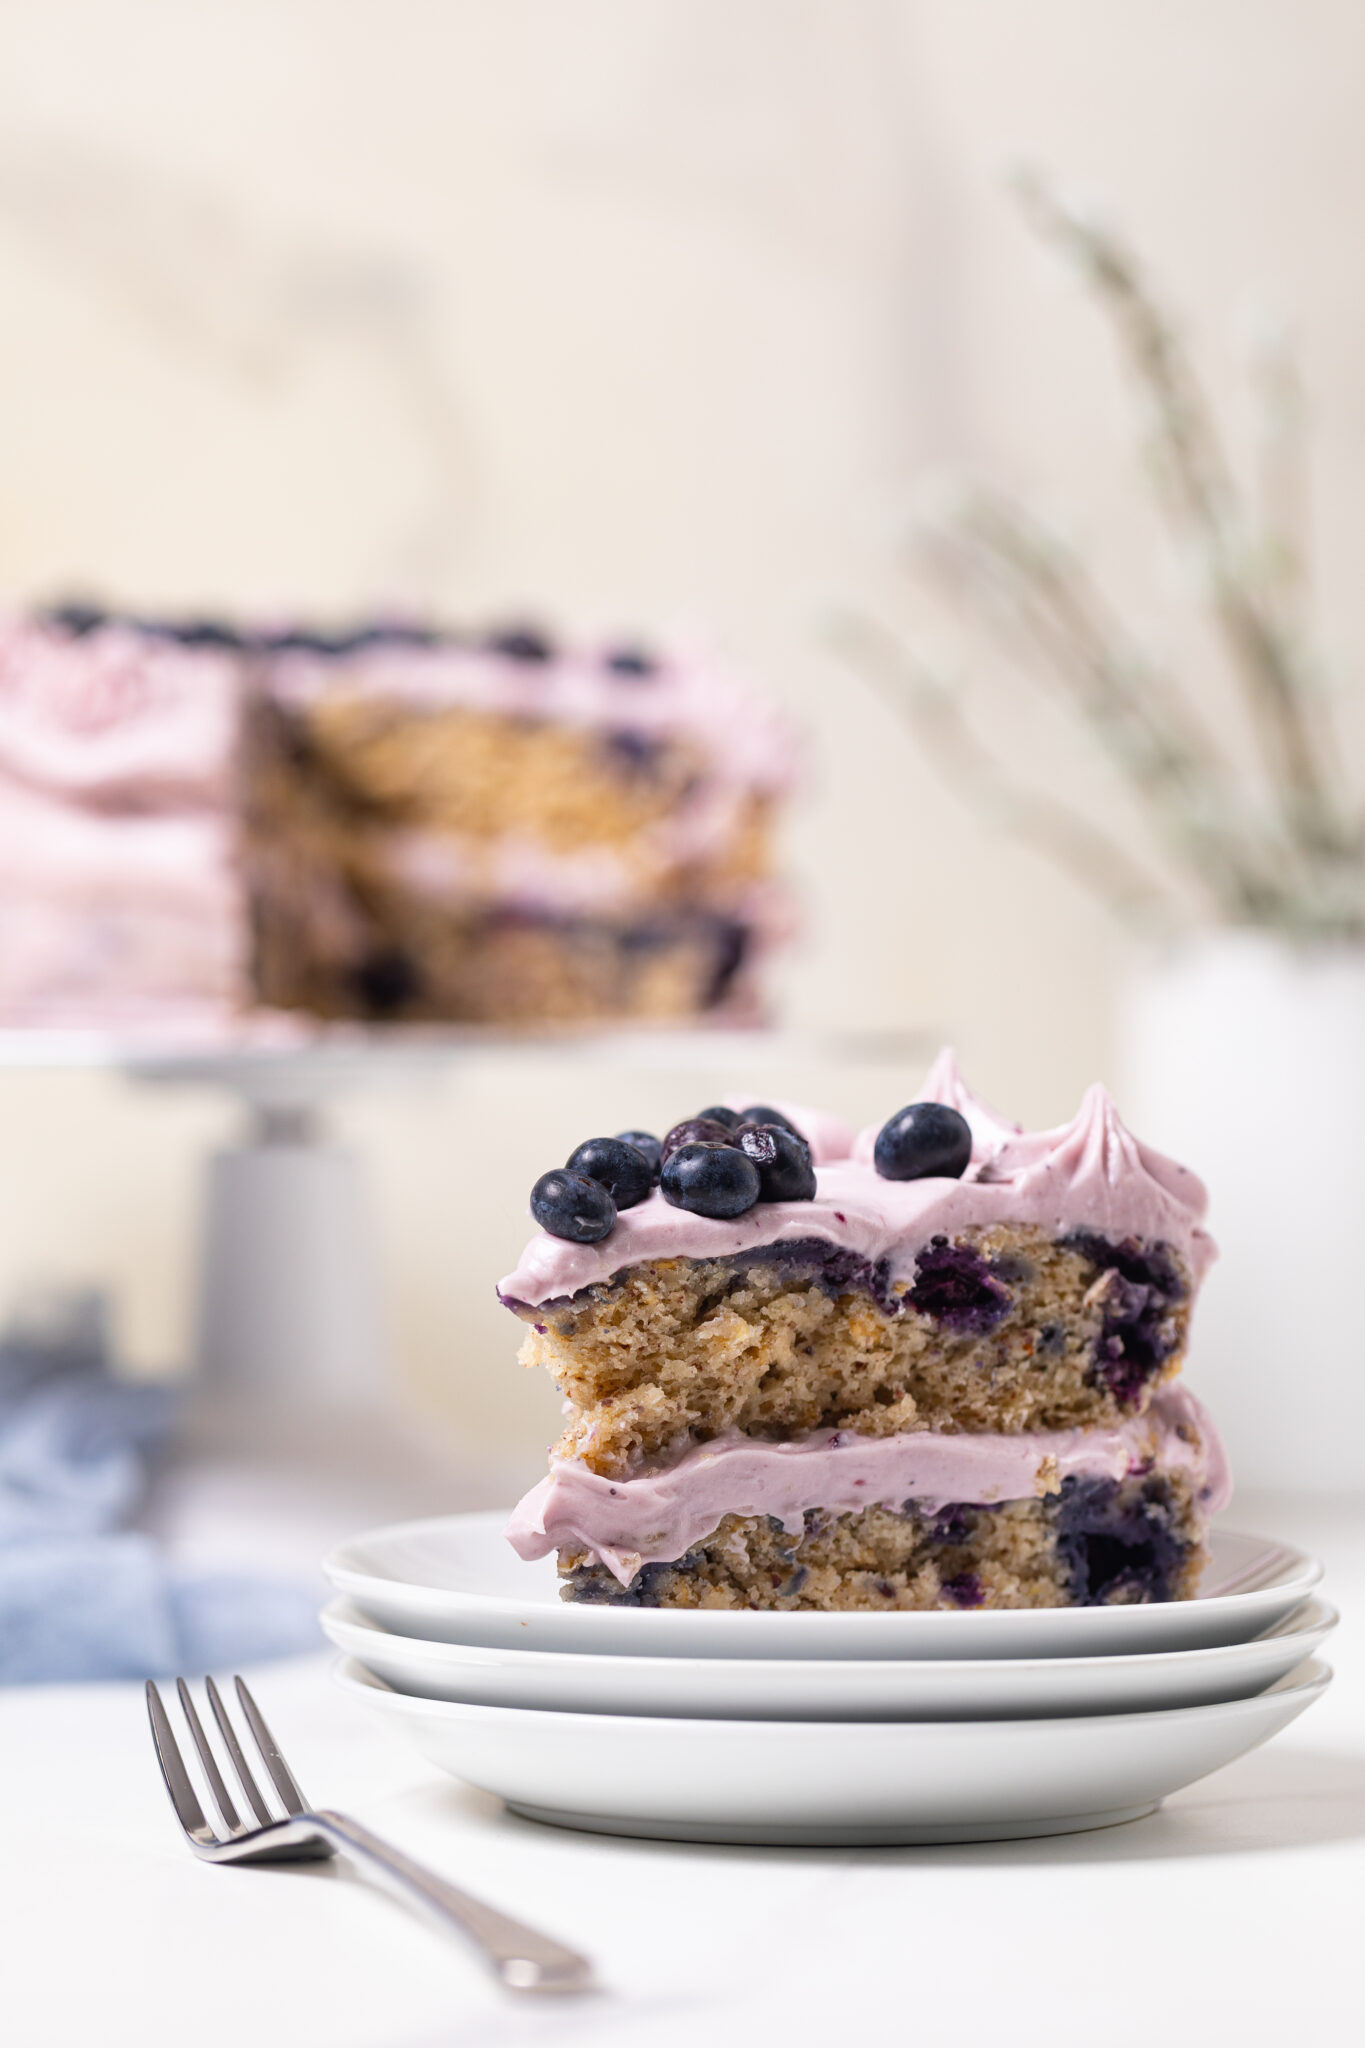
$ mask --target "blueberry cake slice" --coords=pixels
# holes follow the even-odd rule
[[[1102,1088],[1090,1090],[1072,1124],[1035,1134],[1002,1122],[970,1095],[944,1053],[916,1102],[856,1139],[834,1119],[789,1105],[717,1104],[657,1140],[640,1131],[590,1141],[535,1185],[531,1211],[543,1228],[499,1293],[529,1328],[520,1358],[547,1367],[565,1397],[567,1421],[546,1477],[515,1510],[508,1537],[525,1558],[557,1551],[564,1598],[632,1604],[836,1609],[1070,1605],[1188,1598],[1203,1564],[1206,1526],[1230,1490],[1217,1432],[1178,1380],[1194,1297],[1212,1255],[1199,1180],[1131,1137]]]

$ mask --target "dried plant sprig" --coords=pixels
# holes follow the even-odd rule
[[[1307,400],[1296,357],[1283,322],[1258,315],[1246,347],[1255,413],[1254,489],[1255,493],[1255,564],[1268,606],[1274,610],[1285,633],[1300,633],[1307,600],[1308,544],[1308,495],[1306,461]]]
[[[924,662],[910,653],[897,635],[868,615],[844,609],[827,621],[828,642],[898,710],[906,713],[926,749],[961,791],[995,826],[1037,850],[1074,879],[1081,874],[1121,921],[1149,935],[1170,930],[1172,917],[1161,886],[1119,844],[1064,802],[1012,779],[977,736],[965,716],[955,691]]]
[[[1177,861],[1191,870],[1223,916],[1245,920],[1271,920],[1280,908],[1275,864],[1266,864],[1252,835],[1238,823],[1218,752],[1151,664],[1127,639],[1078,559],[1034,516],[994,491],[974,490],[964,496],[956,514],[928,530],[925,558],[1013,653],[1019,636],[1041,659],[1036,669],[1087,722],[1107,755],[1149,810],[1158,831]]]
[[[915,562],[1082,722],[1148,816],[1170,864],[1197,884],[1211,913],[1225,922],[1276,929],[1293,938],[1365,940],[1365,821],[1348,810],[1315,666],[1300,626],[1304,580],[1303,406],[1291,355],[1279,341],[1256,360],[1256,391],[1262,419],[1259,494],[1253,513],[1236,486],[1210,412],[1172,328],[1117,238],[1030,174],[1017,181],[1033,224],[1076,259],[1110,312],[1149,404],[1161,501],[1182,539],[1193,535],[1206,570],[1209,605],[1232,661],[1264,765],[1265,781],[1248,780],[1196,717],[1184,692],[1133,642],[1081,561],[1035,514],[994,489],[959,489],[954,505],[920,527]],[[992,816],[1087,880],[1129,921],[1157,922],[1171,899],[1109,831],[1006,774],[974,732],[957,695],[888,628],[845,617],[839,635],[842,651],[906,713],[927,751]]]
[[[1031,224],[1075,259],[1111,315],[1134,371],[1152,399],[1156,472],[1164,501],[1178,524],[1193,535],[1205,560],[1214,614],[1232,654],[1289,834],[1312,856],[1330,858],[1354,855],[1353,838],[1327,785],[1320,708],[1294,642],[1243,570],[1246,551],[1236,489],[1211,414],[1173,328],[1148,292],[1129,253],[1107,228],[1064,202],[1034,169],[1021,169],[1013,181]]]

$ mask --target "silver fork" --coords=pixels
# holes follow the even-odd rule
[[[432,1915],[446,1931],[456,1930],[473,1940],[504,1985],[515,1990],[570,1992],[594,1989],[588,1959],[459,1889],[334,1810],[310,1810],[244,1681],[235,1677],[238,1704],[285,1815],[278,1819],[266,1804],[212,1677],[205,1679],[207,1697],[238,1783],[256,1822],[240,1819],[183,1677],[176,1681],[178,1695],[225,1837],[206,1820],[156,1685],[149,1681],[145,1691],[159,1765],[177,1818],[195,1853],[214,1863],[321,1860],[343,1852],[366,1872]]]

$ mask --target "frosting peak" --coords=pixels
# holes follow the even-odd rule
[[[1097,1221],[1103,1217],[1108,1196],[1122,1194],[1125,1203],[1135,1183],[1149,1181],[1188,1212],[1194,1221],[1202,1221],[1207,1209],[1207,1190],[1196,1175],[1150,1148],[1142,1145],[1126,1127],[1108,1091],[1098,1082],[1086,1090],[1076,1117],[1067,1124],[1039,1133],[1020,1133],[1006,1140],[980,1168],[972,1168],[978,1181],[996,1183],[1041,1174],[1053,1176],[1077,1193],[1088,1193],[1095,1206]]]
[[[963,1079],[953,1049],[946,1046],[940,1050],[927,1075],[918,1099],[937,1103],[952,1108],[964,1117],[972,1132],[974,1158],[994,1153],[1002,1143],[1020,1134],[1021,1126],[1001,1117],[972,1092]]]

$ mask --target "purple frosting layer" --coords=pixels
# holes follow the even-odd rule
[[[973,1159],[963,1179],[881,1180],[871,1161],[877,1126],[864,1130],[850,1148],[838,1122],[795,1105],[778,1105],[816,1141],[817,1195],[811,1203],[761,1204],[731,1222],[709,1219],[669,1206],[658,1192],[621,1215],[607,1238],[586,1247],[538,1233],[498,1292],[508,1302],[533,1306],[572,1295],[633,1265],[660,1258],[724,1258],[816,1238],[840,1248],[892,1283],[914,1281],[919,1256],[935,1237],[951,1239],[968,1228],[1004,1224],[1036,1225],[1059,1234],[1092,1233],[1111,1241],[1167,1246],[1183,1261],[1196,1288],[1216,1251],[1202,1224],[1208,1199],[1197,1176],[1134,1139],[1101,1085],[1089,1089],[1073,1122],[1050,1131],[1026,1134],[1002,1122],[966,1091],[949,1053],[936,1063],[918,1099],[944,1101],[964,1113],[974,1133]]]

